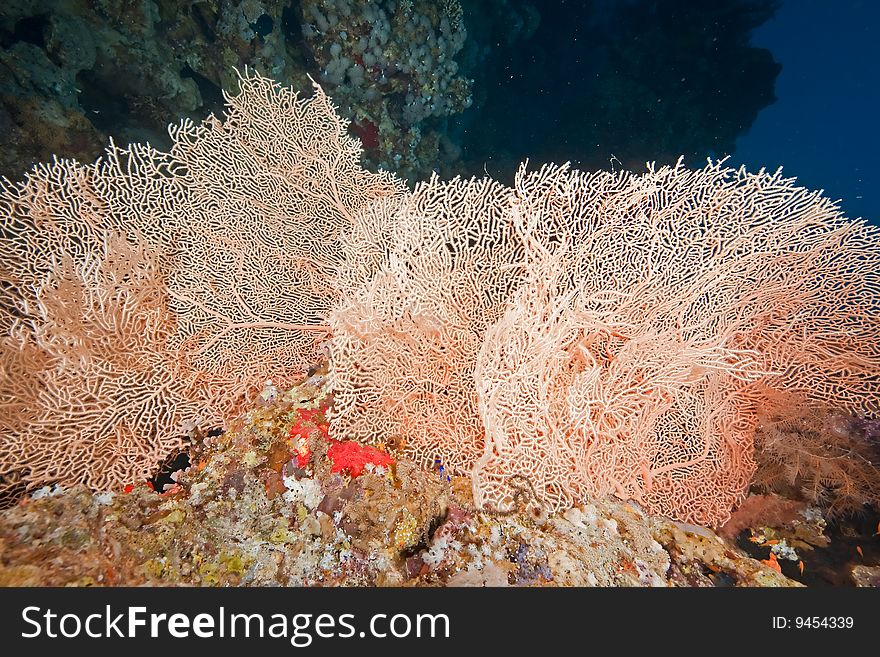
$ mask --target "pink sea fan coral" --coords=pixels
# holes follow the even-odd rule
[[[477,505],[508,510],[528,491],[546,512],[590,496],[617,495],[683,521],[720,525],[743,496],[756,468],[755,431],[760,417],[771,415],[786,427],[785,391],[809,407],[838,409],[863,417],[880,406],[880,229],[845,219],[832,202],[775,174],[735,171],[715,162],[701,169],[650,166],[646,173],[580,173],[558,165],[518,173],[513,189],[488,179],[427,181],[408,193],[400,179],[359,167],[360,148],[319,87],[306,99],[259,76],[245,76],[225,118],[177,126],[168,154],[146,146],[115,147],[93,166],[61,160],[37,167],[22,184],[0,184],[0,287],[9,294],[0,303],[0,481],[30,486],[49,481],[84,481],[96,487],[132,483],[180,441],[180,424],[224,421],[270,378],[284,386],[319,356],[314,337],[328,335],[334,400],[329,430],[334,439],[400,443],[426,468],[439,459],[451,473],[471,476]]]
[[[545,505],[556,510],[584,497],[614,494],[639,501],[649,510],[692,522],[720,525],[744,494],[755,468],[754,434],[758,410],[774,402],[765,389],[797,389],[814,402],[860,409],[878,401],[880,328],[872,318],[880,305],[878,229],[844,219],[831,202],[776,175],[730,170],[717,163],[695,171],[681,165],[648,170],[647,174],[574,172],[563,166],[518,173],[515,189],[504,192],[475,180],[466,185],[477,198],[436,183],[419,188],[422,201],[387,214],[383,231],[402,244],[420,244],[418,251],[389,247],[372,222],[359,221],[357,228],[373,234],[376,272],[361,285],[347,290],[333,320],[335,372],[345,401],[335,422],[378,440],[387,432],[403,432],[416,456],[426,463],[439,455],[455,472],[471,474],[476,502],[502,510],[514,501],[511,476],[530,480]],[[465,317],[470,348],[438,371],[450,353],[446,317]],[[443,216],[468,216],[467,225],[450,238],[434,227]],[[437,318],[433,352],[418,345],[430,335],[423,317]],[[382,420],[360,412],[369,396]],[[451,421],[476,411],[481,422]],[[422,315],[422,328],[413,320],[413,308]]]
[[[559,508],[585,495],[614,494],[639,501],[648,510],[691,522],[718,525],[744,496],[755,468],[754,435],[759,411],[777,402],[767,389],[797,390],[813,403],[863,409],[880,400],[880,327],[873,318],[880,305],[878,229],[843,219],[831,202],[776,175],[737,173],[716,164],[693,172],[678,164],[641,175],[567,172],[565,167],[546,167],[536,173],[519,172],[514,213],[533,258],[529,276],[502,319],[487,331],[475,374],[486,438],[485,452],[473,470],[476,499],[501,506],[510,495],[500,483],[515,472],[532,478],[551,506]],[[560,246],[548,245],[532,228],[549,222],[568,229]]]
[[[308,98],[258,75],[245,74],[239,95],[227,95],[228,111],[223,120],[210,115],[200,126],[188,120],[170,128],[173,146],[167,153],[145,145],[109,146],[104,156],[89,166],[63,159],[37,166],[21,183],[0,182],[0,327],[3,334],[0,385],[0,478],[27,484],[87,482],[96,488],[123,485],[143,476],[183,438],[182,424],[214,426],[235,415],[270,377],[284,386],[322,356],[315,339],[326,337],[325,317],[338,295],[329,282],[342,257],[338,242],[357,214],[375,202],[404,196],[404,184],[388,172],[370,173],[359,166],[360,145],[318,85]]]

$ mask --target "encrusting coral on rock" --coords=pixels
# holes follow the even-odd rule
[[[390,446],[361,453],[355,448],[333,451],[339,444],[327,438],[324,413],[330,400],[323,372],[317,372],[287,392],[272,390],[219,437],[205,437],[192,450],[193,464],[161,493],[142,483],[117,492],[92,492],[83,487],[44,489],[0,514],[0,585],[122,585],[519,586],[612,586],[712,585],[722,575],[726,583],[747,586],[796,586],[774,569],[742,554],[710,533],[698,534],[621,502],[588,503],[551,518],[524,503],[515,513],[490,514],[474,509],[467,481],[422,469]]]

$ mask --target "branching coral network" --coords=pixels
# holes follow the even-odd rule
[[[372,174],[359,167],[360,148],[320,87],[307,99],[260,76],[243,76],[241,94],[229,97],[225,121],[210,117],[199,127],[188,121],[170,129],[174,144],[168,153],[137,144],[121,150],[112,143],[102,159],[89,166],[62,159],[35,168],[21,184],[4,181],[0,193],[0,282],[9,296],[0,309],[2,344],[0,474],[7,483],[85,482],[97,487],[118,486],[145,479],[161,457],[180,445],[187,426],[216,426],[232,416],[272,378],[279,386],[293,382],[318,355],[327,330],[325,316],[338,294],[329,285],[329,275],[340,265],[339,235],[352,224],[352,217],[375,201],[403,196],[404,185],[389,174]],[[103,335],[94,349],[74,348],[74,342],[86,346],[97,333]]]
[[[335,403],[330,429],[333,436],[378,443],[402,435],[412,457],[427,467],[438,459],[453,473],[471,477],[476,504],[502,512],[519,502],[523,479],[544,507],[555,511],[590,496],[616,495],[681,520],[718,526],[744,497],[756,469],[755,445],[762,418],[803,418],[804,408],[875,414],[880,400],[880,230],[843,217],[832,202],[775,174],[738,172],[715,162],[693,171],[680,164],[635,173],[580,173],[562,165],[520,170],[512,189],[489,179],[420,182],[411,193],[392,174],[367,172],[359,166],[360,147],[319,87],[309,99],[253,74],[244,76],[224,118],[172,128],[174,146],[167,154],[144,146],[110,147],[104,158],[89,166],[62,160],[38,167],[20,184],[4,182],[0,195],[0,280],[10,299],[1,305],[0,474],[7,483],[85,482],[100,489],[142,479],[168,450],[180,444],[183,426],[228,421],[269,378],[283,385],[328,350]],[[787,408],[791,394],[799,398],[799,409]]]

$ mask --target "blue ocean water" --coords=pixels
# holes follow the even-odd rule
[[[785,0],[774,17],[753,32],[752,43],[769,49],[782,68],[774,89],[778,100],[760,112],[751,129],[737,140],[733,161],[746,164],[750,169],[783,167],[783,171],[807,187],[824,189],[830,198],[841,199],[841,206],[850,218],[861,216],[875,224],[880,224],[880,131],[878,127],[880,100],[878,69],[880,62],[880,3],[870,0]]]

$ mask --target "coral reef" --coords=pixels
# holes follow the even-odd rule
[[[844,516],[838,510],[825,508],[804,501],[788,499],[772,493],[750,495],[720,530],[719,535],[745,553],[787,576],[809,586],[879,586],[880,582],[871,579],[880,555],[880,512],[865,507],[857,513]]]
[[[458,0],[443,3],[349,0],[307,0],[296,4],[275,0],[221,0],[217,2],[162,0],[140,3],[114,1],[16,0],[0,8],[0,124],[6,128],[7,141],[0,157],[0,172],[14,179],[35,162],[48,160],[56,152],[88,162],[100,154],[109,134],[121,143],[148,141],[162,149],[170,146],[165,127],[184,118],[200,118],[223,107],[221,90],[235,87],[234,67],[249,67],[271,77],[307,87],[310,72],[331,90],[363,142],[369,164],[397,170],[416,177],[428,174],[438,160],[455,160],[456,147],[428,120],[464,110],[470,103],[470,80],[457,74],[455,58],[466,37]]]
[[[334,471],[324,427],[324,414],[331,400],[324,371],[318,370],[290,390],[267,389],[261,400],[221,436],[199,440],[191,449],[192,466],[176,473],[165,491],[155,491],[142,483],[114,492],[92,492],[82,486],[45,488],[0,514],[0,586],[184,585],[215,586],[306,585],[335,586],[675,586],[684,585],[797,586],[772,568],[722,543],[716,536],[647,516],[634,506],[618,502],[598,502],[575,507],[552,519],[523,509],[504,515],[482,513],[473,507],[467,482],[421,469],[399,453],[393,466],[368,468],[358,474]],[[299,461],[291,432],[308,436],[310,455],[305,464]]]
[[[111,147],[93,166],[62,159],[35,168],[22,183],[0,186],[0,284],[11,293],[0,309],[3,336],[0,399],[8,413],[1,426],[0,472],[5,490],[51,483],[119,486],[153,466],[194,427],[206,431],[230,421],[270,378],[283,387],[329,350],[335,402],[327,430],[351,468],[372,459],[349,442],[397,443],[425,469],[439,461],[449,475],[470,477],[476,507],[503,513],[529,495],[540,515],[613,494],[680,521],[719,526],[746,495],[754,470],[758,426],[786,428],[803,413],[847,412],[864,431],[861,447],[844,435],[831,453],[808,429],[763,432],[763,459],[806,464],[784,475],[836,500],[841,509],[872,502],[878,470],[870,463],[880,389],[878,228],[844,218],[834,203],[775,174],[728,170],[720,161],[697,170],[649,166],[647,173],[583,173],[551,164],[532,172],[523,164],[512,189],[488,178],[440,182],[436,175],[410,193],[396,176],[360,167],[361,147],[320,87],[307,99],[258,75],[244,75],[224,121],[212,116],[198,127],[187,119],[170,131],[175,143],[167,153],[148,146]],[[313,453],[297,433],[298,460]]]
[[[442,182],[433,169],[450,169],[465,139],[482,175],[481,140],[500,126],[467,137],[467,123],[493,107],[471,73],[506,70],[497,57],[539,34],[539,13],[527,0],[463,4],[414,0],[193,1],[41,0],[5,3],[0,18],[0,125],[8,136],[0,167],[12,173],[55,152],[91,161],[108,132],[157,145],[110,146],[94,165],[61,158],[35,167],[22,183],[0,182],[0,507],[0,584],[325,585],[529,586],[556,585],[787,585],[823,576],[822,558],[846,568],[846,583],[877,586],[877,533],[854,524],[880,505],[880,350],[878,229],[845,219],[833,203],[775,174],[732,171],[718,161],[698,170],[649,165],[647,173],[581,173],[566,166],[522,167],[510,186],[488,178]],[[553,143],[573,135],[592,148],[616,150],[626,165],[639,157],[626,137],[636,133],[656,158],[732,148],[732,139],[771,98],[778,66],[744,37],[775,11],[772,0],[727,0],[682,28],[676,24],[680,1],[626,3],[601,19],[586,7],[593,113],[566,102]],[[341,105],[336,108],[318,84],[308,99],[257,74],[231,72],[244,65],[304,87],[311,71]],[[165,487],[147,479],[157,466],[185,453],[190,462]],[[737,76],[760,80],[751,96],[728,103]],[[691,75],[726,107],[722,113],[689,90]],[[627,39],[607,40],[603,21],[624,23]],[[426,180],[410,191],[387,169]],[[193,122],[226,99],[228,114]],[[546,71],[546,51],[521,49]],[[161,135],[170,117],[184,120]]]
[[[774,14],[774,0],[725,0],[701,9],[681,0],[551,4],[517,0],[446,1],[412,0],[152,0],[148,3],[113,0],[7,0],[0,9],[0,123],[4,136],[0,173],[14,180],[34,164],[60,154],[89,162],[101,153],[109,136],[119,143],[148,142],[163,150],[171,146],[165,127],[184,118],[197,119],[222,108],[222,91],[237,84],[232,67],[252,69],[297,88],[308,88],[308,74],[323,83],[364,145],[366,166],[394,170],[412,180],[428,178],[431,173],[481,175],[488,162],[494,174],[507,182],[525,152],[548,161],[579,158],[591,168],[606,166],[612,154],[632,168],[647,160],[673,162],[681,154],[732,153],[734,138],[748,128],[760,108],[773,101],[773,83],[779,68],[767,51],[748,45],[749,32]]]
[[[455,59],[464,44],[466,33],[458,0],[433,1],[417,0],[304,0],[300,5],[302,16],[302,31],[310,61],[319,72],[319,81],[326,86],[340,106],[351,108],[352,127],[363,143],[367,161],[411,179],[422,176],[438,163],[442,134],[424,121],[459,113],[471,105],[471,81],[458,74],[459,66]]]

